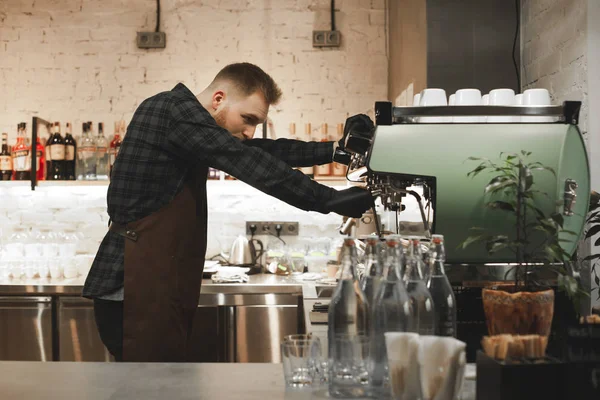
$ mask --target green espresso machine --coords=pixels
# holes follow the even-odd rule
[[[514,237],[514,218],[507,218],[507,213],[486,207],[485,203],[491,199],[483,191],[493,175],[482,173],[473,178],[466,175],[479,164],[468,159],[479,156],[500,163],[500,153],[512,153],[531,152],[528,161],[536,161],[555,170],[556,176],[547,171],[534,171],[534,184],[538,190],[547,194],[535,198],[536,206],[548,216],[555,212],[563,214],[565,230],[576,232],[577,236],[569,235],[561,244],[568,254],[573,254],[582,233],[589,204],[590,184],[589,162],[583,138],[577,126],[581,102],[566,102],[561,106],[526,107],[520,106],[452,106],[430,107],[393,107],[391,102],[377,102],[375,106],[376,128],[372,139],[349,136],[347,144],[352,155],[348,173],[362,170],[361,179],[379,200],[384,209],[398,212],[398,221],[402,220],[402,200],[408,196],[415,196],[419,205],[425,234],[443,234],[446,242],[447,264],[477,265],[515,263],[515,255],[507,249],[488,256],[482,243],[474,244],[462,250],[459,245],[472,234],[471,227],[482,227],[490,234],[502,234]],[[494,116],[543,117],[554,122],[480,123],[417,123],[420,117],[446,117],[461,116]],[[416,194],[415,187],[422,188]]]

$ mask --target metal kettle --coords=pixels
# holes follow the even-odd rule
[[[241,235],[234,240],[229,256],[229,262],[231,265],[250,266],[255,266],[262,255],[264,251],[263,243],[257,239],[248,240],[245,236]],[[259,247],[258,252],[255,246],[255,242]]]

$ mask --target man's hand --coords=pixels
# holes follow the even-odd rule
[[[334,197],[325,205],[328,210],[344,216],[355,218],[359,218],[368,210],[374,206],[374,199],[369,191],[358,187],[352,187],[348,189],[338,191]]]
[[[375,127],[373,122],[370,117],[364,114],[358,114],[348,118],[345,123],[344,128],[343,136],[338,143],[338,149],[345,150],[346,141],[350,133],[354,136],[354,135],[362,137],[367,139],[371,139]]]

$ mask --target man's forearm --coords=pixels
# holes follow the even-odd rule
[[[332,162],[334,152],[338,142],[307,142],[289,139],[279,139],[275,140],[267,139],[252,139],[244,142],[245,145],[252,147],[257,147],[263,150],[285,162],[292,167],[304,167],[325,164]]]

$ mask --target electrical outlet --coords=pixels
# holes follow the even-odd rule
[[[341,44],[341,32],[336,30],[334,31],[329,31],[326,36],[326,46],[335,47],[339,47]]]
[[[254,226],[254,235],[267,235],[271,234],[277,235],[279,227],[279,232],[280,236],[297,236],[299,233],[299,222],[285,222],[271,221],[267,222],[261,221],[246,221],[246,231],[247,235],[252,235]]]
[[[137,44],[138,48],[166,48],[166,33],[162,32],[137,32]]]
[[[313,31],[313,47],[339,47],[341,43],[341,32],[336,30],[332,31],[325,30],[323,31]]]

